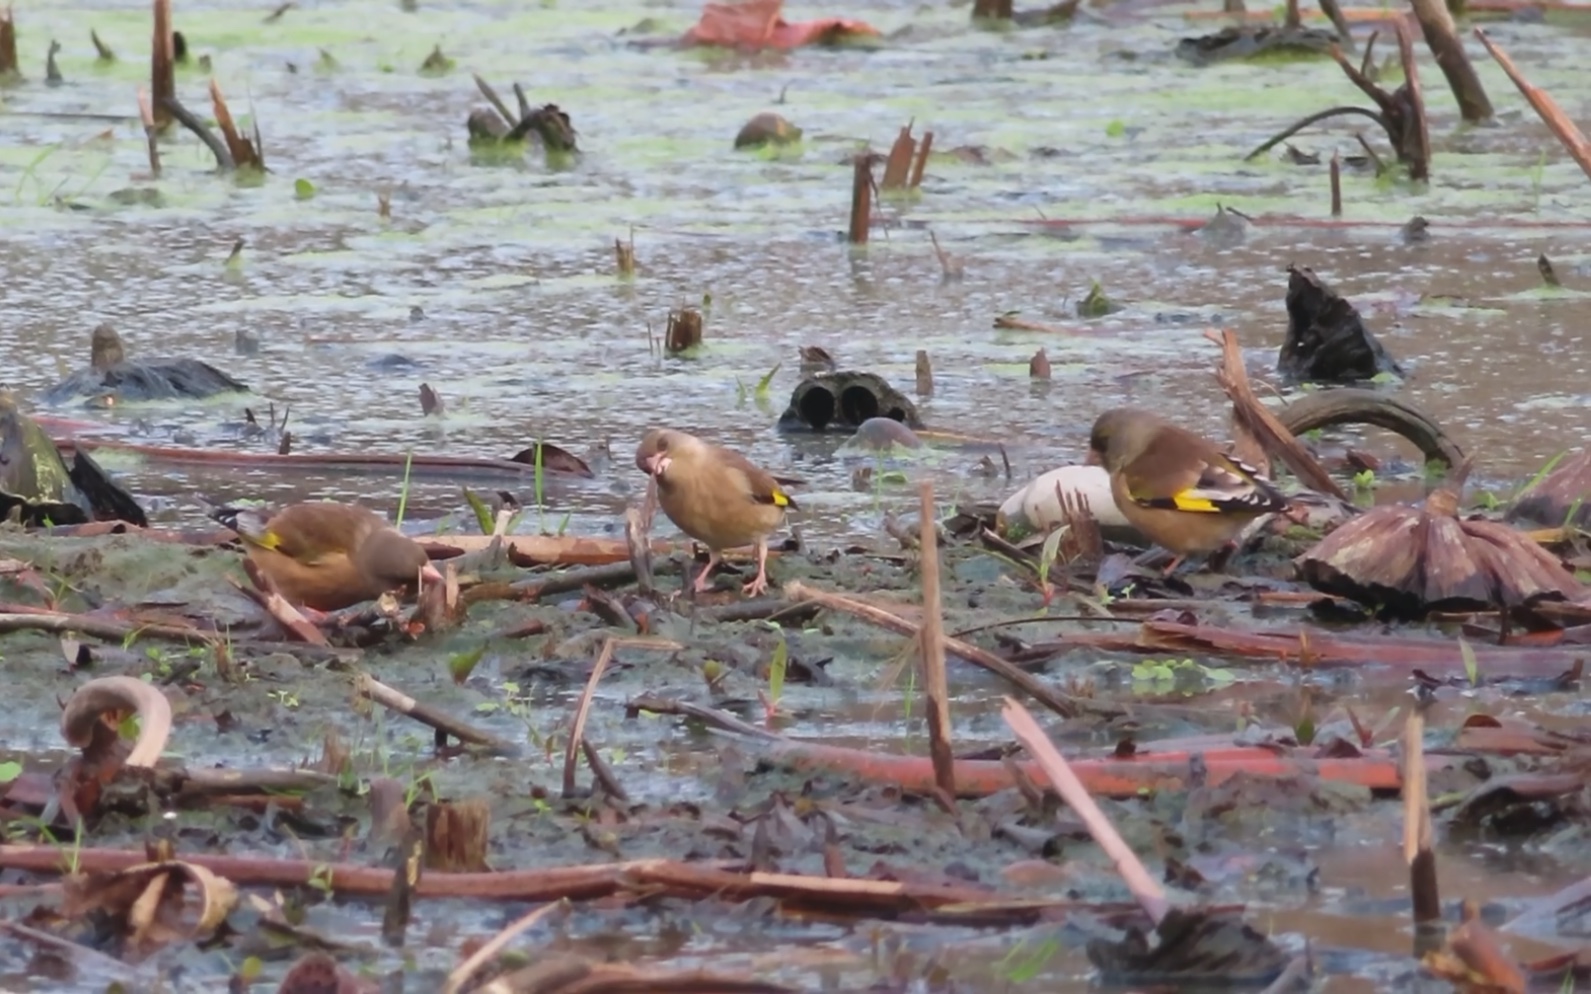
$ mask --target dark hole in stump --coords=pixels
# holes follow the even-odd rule
[[[826,388],[816,387],[805,392],[797,402],[800,417],[807,425],[815,430],[823,430],[833,419],[836,407],[835,396]]]

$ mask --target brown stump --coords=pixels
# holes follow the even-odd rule
[[[853,431],[864,422],[874,417],[887,417],[915,429],[923,427],[918,412],[910,400],[876,374],[856,371],[815,374],[803,380],[793,390],[790,403],[778,422],[779,430]]]
[[[669,314],[665,338],[665,350],[671,354],[678,354],[701,344],[703,336],[703,317],[700,311],[690,308],[683,308]]]
[[[153,27],[151,69],[151,99],[156,129],[165,130],[174,118],[168,104],[176,100],[174,69],[175,55],[170,0],[153,0]]]
[[[0,10],[0,82],[20,80],[20,70],[17,49],[17,40],[13,7],[8,6]]]
[[[1413,13],[1420,25],[1428,46],[1445,76],[1459,106],[1463,120],[1469,123],[1477,123],[1492,118],[1493,108],[1473,67],[1468,59],[1444,0],[1412,0]]]
[[[863,152],[854,158],[853,193],[848,234],[848,241],[854,245],[866,245],[870,231],[871,209],[871,197],[873,185],[872,165],[875,157],[873,153]]]

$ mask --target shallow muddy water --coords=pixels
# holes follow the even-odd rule
[[[792,5],[790,20],[843,13],[884,31],[877,46],[753,56],[651,47],[692,24],[699,7],[685,2],[423,2],[412,14],[385,0],[309,3],[266,25],[267,4],[176,2],[176,22],[195,54],[210,56],[235,113],[258,122],[271,175],[246,186],[212,175],[210,154],[186,132],[161,142],[165,175],[151,180],[133,95],[147,81],[148,5],[70,2],[18,6],[26,83],[0,90],[0,381],[30,399],[85,361],[92,326],[111,321],[136,355],[200,356],[250,384],[254,397],[204,403],[56,409],[138,442],[272,451],[239,435],[243,406],[290,408],[295,452],[441,452],[503,457],[545,438],[591,459],[595,480],[549,482],[542,522],[577,533],[610,534],[645,483],[629,457],[642,431],[661,422],[713,436],[804,480],[802,532],[819,549],[878,537],[882,511],[916,507],[912,488],[857,493],[833,440],[781,436],[773,425],[798,377],[798,346],[823,345],[847,368],[876,371],[909,394],[916,350],[931,354],[936,393],[917,400],[927,425],[1003,441],[1015,481],[977,474],[981,452],[949,449],[906,469],[935,475],[940,500],[1002,498],[1018,481],[1082,455],[1094,415],[1121,402],[1153,406],[1214,435],[1227,427],[1207,327],[1236,328],[1256,376],[1270,372],[1285,331],[1286,265],[1308,265],[1356,304],[1411,378],[1399,389],[1477,456],[1477,479],[1502,491],[1586,435],[1591,215],[1585,179],[1491,61],[1476,63],[1498,111],[1497,124],[1465,129],[1428,56],[1421,60],[1436,156],[1425,188],[1344,169],[1345,227],[1315,227],[1266,217],[1327,218],[1327,168],[1241,156],[1301,115],[1364,99],[1328,59],[1192,68],[1170,54],[1177,39],[1218,29],[1181,8],[1098,7],[1070,26],[1010,32],[971,31],[966,6],[870,2]],[[1077,935],[791,925],[773,918],[704,929],[667,955],[831,990],[855,990],[913,959],[879,951],[937,947],[970,990],[1083,990],[1088,969]],[[1322,886],[1271,894],[1288,947],[1330,917],[1333,943],[1362,951],[1326,989],[1355,992],[1409,979],[1404,906],[1359,915],[1352,900],[1401,895],[1399,873],[1359,874],[1358,853],[1396,853],[1397,815],[1381,805],[1343,815],[1340,830],[1309,845]],[[834,659],[835,688],[790,688],[791,735],[920,750],[920,725],[901,722],[903,681],[879,685],[900,640],[848,628],[854,653]],[[715,741],[618,721],[621,701],[644,686],[700,687],[697,671],[648,668],[644,652],[601,693],[596,736],[625,750],[616,767],[641,800],[713,795]],[[358,497],[389,513],[398,505],[400,477],[201,471],[106,458],[163,522],[197,519],[196,499]],[[514,164],[474,162],[464,140],[467,112],[483,104],[469,73],[570,113],[584,154],[553,172],[536,149]],[[888,221],[860,251],[844,245],[852,151],[885,147],[908,119],[935,138],[921,194],[883,204]],[[1583,26],[1496,21],[1487,30],[1574,118],[1591,120],[1591,40]],[[333,682],[301,691],[304,711],[256,694],[250,722],[282,731],[269,745],[222,738],[222,759],[292,762],[313,753],[326,724],[350,723]],[[526,660],[498,643],[469,686],[453,689],[430,647],[388,660],[394,683],[461,711],[501,697]],[[1453,894],[1533,895],[1588,867],[1561,845],[1537,866],[1455,844]],[[959,749],[1007,742],[995,682],[954,669]],[[705,346],[692,358],[658,358],[648,345],[670,309],[709,298]],[[740,124],[771,108],[806,130],[803,145],[774,155],[731,151]],[[542,717],[477,714],[502,735],[545,732],[565,714],[579,679],[526,692]],[[1209,218],[1220,204],[1259,218],[1239,244],[1222,244],[1176,224]],[[460,512],[459,480],[415,479],[410,519]],[[29,689],[45,720],[0,744],[23,751],[57,746],[51,680]],[[1358,154],[1359,117],[1294,137],[1302,151]],[[972,566],[951,594],[992,586],[1010,615],[1037,611],[1037,597]],[[389,724],[375,734],[410,768],[427,753],[425,737]],[[1078,320],[1073,308],[1095,280],[1126,308],[1104,319]],[[1389,711],[1404,691],[1320,680],[1324,700],[1346,691]],[[615,277],[612,242],[633,230],[640,270],[632,281]],[[208,112],[203,73],[178,72],[181,99]],[[994,317],[1010,310],[1065,333],[995,330]],[[41,84],[48,38],[61,39],[63,86]],[[1029,384],[1026,360],[1043,345],[1055,370],[1049,386]],[[423,381],[446,399],[444,418],[421,418],[416,390]],[[4,657],[60,660],[54,645],[11,641]],[[1398,227],[1416,213],[1432,222],[1429,243],[1403,244]],[[962,279],[943,280],[929,232],[966,267]],[[546,842],[548,863],[592,857],[578,841]],[[453,908],[466,931],[502,925],[499,913]],[[417,72],[435,44],[458,63],[441,77]],[[1537,255],[1550,256],[1567,289],[1541,290]],[[94,64],[91,27],[122,57],[110,68]],[[445,969],[457,940],[440,938],[421,965]],[[645,937],[658,922],[636,915],[604,926]],[[120,204],[125,188],[159,189],[158,206]],[[1284,677],[1253,692],[1284,703],[1298,688]],[[513,769],[465,779],[521,791]],[[318,928],[349,928],[340,910],[318,909]],[[1052,672],[1090,673],[1095,660],[1070,657]],[[217,749],[189,729],[176,752]],[[1398,444],[1371,432],[1363,447],[1387,456]],[[257,356],[234,351],[243,330],[259,335]],[[1231,891],[1258,908],[1269,898],[1240,882]],[[553,783],[557,764],[536,760],[532,780]],[[954,850],[954,828],[940,823],[932,845]],[[236,239],[245,240],[240,268],[224,265]],[[395,353],[417,364],[393,370],[376,364]],[[572,918],[564,942],[589,942]],[[777,364],[767,398],[754,387]]]

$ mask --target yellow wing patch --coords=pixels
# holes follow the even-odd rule
[[[1189,512],[1220,513],[1223,509],[1208,498],[1184,492],[1171,497],[1171,502],[1175,509]]]
[[[772,502],[775,506],[784,507],[790,505],[790,498],[780,489],[776,487],[771,491]]]

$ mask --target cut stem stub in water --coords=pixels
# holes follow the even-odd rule
[[[1466,54],[1447,3],[1443,0],[1412,0],[1412,11],[1420,26],[1428,47],[1446,78],[1466,123],[1481,123],[1492,117],[1493,108],[1481,82]]]
[[[854,157],[853,187],[848,239],[852,245],[865,245],[869,239],[872,207],[872,194],[874,183],[872,171],[874,163],[878,157],[876,153],[864,152]]]
[[[175,78],[174,73],[175,51],[170,0],[152,0],[153,26],[151,60],[151,101],[154,113],[154,126],[162,131],[169,126],[175,115],[169,105],[176,100]]]
[[[239,169],[249,169],[264,170],[263,156],[256,140],[252,141],[241,133],[235,123],[229,108],[216,80],[212,79],[209,86],[216,121],[235,167]],[[256,126],[256,138],[259,131]]]
[[[920,145],[912,134],[913,121],[900,129],[885,162],[884,174],[880,182],[880,189],[886,191],[915,189],[920,185],[933,139],[933,131],[925,132]]]
[[[616,267],[618,275],[622,278],[629,278],[635,276],[636,266],[634,236],[634,230],[632,226],[628,242],[615,238],[614,243]]]
[[[703,317],[700,311],[693,308],[683,308],[670,312],[664,339],[666,351],[671,354],[678,354],[701,344],[703,336]]]
[[[923,670],[930,749],[937,787],[943,793],[945,803],[953,804],[956,797],[943,623],[940,592],[940,569],[937,522],[932,481],[924,481],[920,486],[920,510],[921,534],[919,543],[922,580],[923,623],[919,631],[919,647]]]

